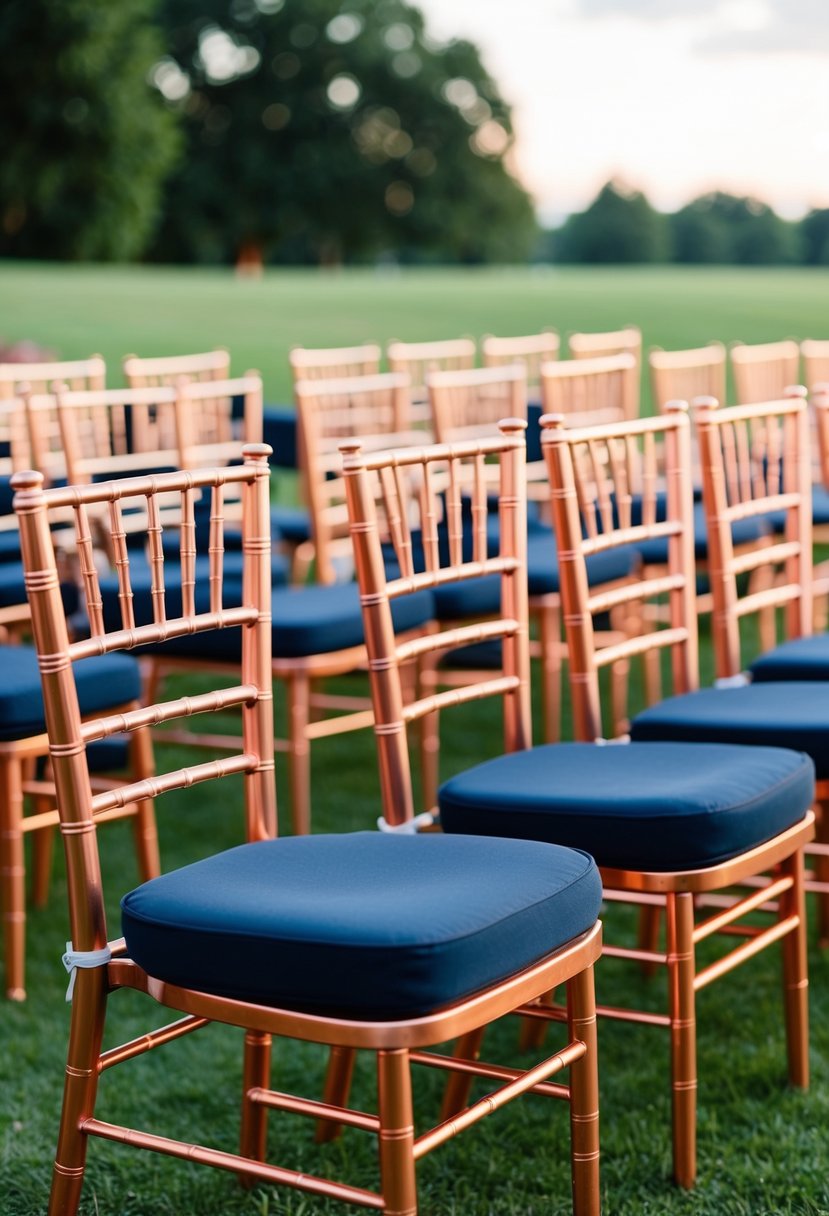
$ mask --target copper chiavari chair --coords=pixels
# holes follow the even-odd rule
[[[20,518],[69,876],[71,940],[64,960],[72,975],[72,1018],[61,1124],[49,1216],[74,1216],[80,1203],[89,1140],[100,1138],[230,1170],[246,1182],[282,1185],[398,1216],[417,1216],[416,1160],[515,1096],[528,1091],[571,1100],[574,1199],[577,1216],[598,1216],[598,1119],[592,965],[600,953],[599,883],[591,858],[552,846],[368,833],[273,840],[276,821],[270,655],[268,448],[249,445],[242,466],[44,491],[39,474],[18,474],[15,505]],[[123,617],[109,633],[96,612],[88,641],[69,643],[57,591],[47,513],[67,505],[76,512],[80,534],[86,509],[107,503],[115,521],[127,502],[143,501],[153,553],[161,559],[157,496],[178,493],[183,517],[195,492],[213,496],[216,527],[209,591],[190,582],[166,588],[159,559],[153,621],[139,626],[131,614],[129,561],[121,564]],[[232,1153],[105,1121],[94,1114],[99,1083],[109,1069],[197,1030],[212,1020],[245,1030],[240,1153]],[[95,823],[129,798],[157,796],[234,774],[242,774],[247,843],[146,883],[123,897],[121,939],[108,939]],[[414,1135],[410,1071],[412,1062],[459,1071],[465,1063],[426,1049],[480,1028],[560,982],[569,986],[569,1042],[563,1050],[527,1071],[468,1062],[470,1070],[504,1083],[462,1116]],[[241,677],[235,686],[82,722],[71,674],[73,661],[186,634],[241,631]],[[242,709],[242,737],[233,756],[164,773],[113,794],[92,794],[85,751],[91,739],[236,705]],[[377,1135],[381,1188],[378,1192],[266,1161],[267,1116],[271,1109],[302,1114],[336,1127],[344,1123]],[[375,1054],[378,1080],[378,1112],[358,1111],[273,1090],[269,1081],[272,1034]],[[165,1027],[101,1051],[107,1005],[120,989],[132,989],[183,1015]],[[242,485],[245,567],[243,603],[229,607],[223,600],[221,503],[225,486]],[[569,1089],[548,1080],[566,1066],[571,1070]],[[192,560],[183,544],[181,567]]]
[[[790,1079],[798,1087],[808,1084],[806,974],[801,849],[812,838],[814,769],[809,757],[783,748],[677,742],[606,745],[602,737],[598,671],[653,646],[670,652],[679,690],[695,687],[697,657],[690,477],[687,472],[688,420],[684,411],[671,411],[670,415],[567,432],[556,418],[542,420],[552,490],[577,742],[529,748],[526,730],[516,750],[449,778],[439,792],[440,822],[445,832],[541,840],[590,850],[603,872],[606,898],[668,907],[665,950],[611,946],[606,954],[667,969],[668,1004],[666,1013],[599,1005],[598,1014],[669,1030],[673,1119],[674,1174],[681,1186],[693,1186],[696,1174],[696,992],[774,942],[782,939]],[[630,586],[592,592],[585,573],[587,555],[662,537],[670,540],[669,574]],[[655,634],[624,639],[605,649],[596,648],[592,618],[632,599],[668,594],[673,619]],[[772,883],[694,925],[694,893],[714,892],[771,869]],[[696,944],[732,926],[752,939],[703,968],[695,966]],[[669,496],[667,509],[658,515],[659,477],[647,479],[638,506],[628,492],[637,464],[655,464]],[[744,927],[739,918],[777,897],[777,915],[772,926]],[[387,655],[379,637],[375,665],[385,676]],[[446,1114],[462,1106],[466,1095],[457,1088]],[[508,609],[524,625],[523,604],[512,602]],[[458,1049],[473,1057],[477,1043],[469,1038]]]
[[[311,543],[297,551],[297,563],[303,574],[313,563],[315,581],[326,584],[343,580],[337,566],[345,560],[347,578],[352,575],[352,560],[338,445],[343,438],[358,434],[368,448],[398,446],[428,441],[428,434],[414,430],[410,408],[410,387],[408,377],[399,373],[299,380],[295,383],[300,463],[304,493],[311,524]]]
[[[18,640],[30,632],[30,617],[16,515],[0,516],[0,536],[14,543],[17,560],[7,553],[0,565],[0,623],[7,638],[17,644],[0,644],[0,665],[4,674],[0,686],[0,902],[2,910],[6,994],[10,999],[25,1000],[26,869],[25,864],[25,838],[32,839],[32,898],[35,906],[43,906],[48,894],[53,830],[58,824],[53,785],[48,773],[38,774],[37,766],[50,758],[37,658],[34,647]],[[139,700],[141,680],[138,665],[129,655],[91,657],[75,669],[75,692],[83,715],[134,709]],[[103,819],[132,818],[139,874],[147,880],[160,872],[153,806],[144,798],[130,801]],[[141,729],[133,737],[127,753],[132,778],[149,779],[155,770],[149,732]],[[55,594],[65,616],[73,615],[79,606],[74,576],[62,558],[61,583],[55,576]],[[91,532],[84,532],[75,550],[82,569],[93,562]],[[8,477],[0,481],[0,499],[12,506]],[[54,534],[55,543],[64,547],[66,535],[65,515]],[[116,784],[109,777],[95,776],[96,790],[109,789]],[[9,408],[22,412],[22,401],[0,402],[0,417]]]
[[[653,401],[655,411],[661,411],[669,401],[680,400],[689,401],[698,396],[711,396],[722,402],[726,397],[726,348],[721,342],[711,342],[705,346],[692,349],[666,351],[659,348],[652,348],[648,355]]]
[[[227,380],[230,376],[230,354],[226,349],[218,348],[208,352],[194,354],[154,357],[140,357],[134,354],[126,355],[123,360],[123,371],[127,384],[131,388],[172,387],[182,378],[199,382]]]
[[[527,420],[527,376],[520,365],[429,373],[427,380],[435,435],[439,442],[455,442],[491,434],[500,417],[511,416]],[[561,640],[560,601],[552,530],[534,514],[527,527],[529,532],[527,566],[531,614],[538,624],[538,639],[532,650],[540,658],[544,737],[549,743],[560,738],[561,714],[561,662],[566,653]],[[498,586],[494,580],[476,580],[461,587],[452,587],[435,592],[436,616],[442,622],[498,612]],[[636,553],[630,551],[625,555],[591,564],[591,580],[595,583],[627,579],[639,565]],[[545,464],[541,461],[527,464],[528,492],[536,503],[549,501]],[[492,542],[497,544],[497,515],[491,512],[487,520]],[[492,647],[470,651],[470,658],[491,658]],[[432,798],[436,789],[436,781],[426,785]],[[435,740],[426,749],[438,754]],[[461,654],[454,660],[468,662]]]
[[[295,346],[288,354],[294,388],[294,401],[300,426],[300,404],[297,398],[296,386],[300,381],[305,384],[320,380],[336,380],[379,375],[382,351],[378,344],[366,343],[352,347],[310,348]],[[291,551],[292,561],[292,582],[301,582],[307,575],[308,554],[313,554],[312,519],[307,509],[277,505],[272,514],[273,523]],[[298,453],[301,466],[302,456],[301,449]]]
[[[736,403],[741,405],[780,399],[787,387],[800,382],[800,350],[797,342],[792,339],[760,344],[733,343],[729,352],[735,392]]]
[[[481,354],[484,367],[491,367],[520,364],[525,368],[528,390],[531,397],[537,397],[540,392],[540,370],[543,363],[555,360],[559,357],[560,347],[560,336],[552,329],[537,334],[509,337],[484,336],[481,341]]]
[[[523,419],[510,419],[501,423],[501,437],[442,444],[418,450],[363,453],[358,439],[342,444],[343,463],[368,648],[383,808],[380,828],[398,838],[406,838],[432,816],[415,816],[406,728],[436,710],[496,696],[504,696],[504,743],[509,750],[528,746],[530,733],[526,571],[526,510]],[[456,626],[401,644],[394,636],[390,606],[425,586],[434,590],[485,575],[501,584],[500,612],[488,621]],[[407,703],[400,675],[412,658],[494,639],[502,643],[502,666],[499,674],[483,673],[473,682]],[[481,1106],[455,1102],[459,1086],[465,1098],[471,1076],[516,1076],[478,1062],[483,1026],[462,1037],[453,1059],[460,1072],[449,1080],[442,1111],[443,1120],[465,1126]],[[586,1166],[585,1176],[574,1175],[574,1210],[597,1204],[598,1141],[592,1114],[586,1119],[572,1106],[573,1149]],[[485,521],[492,483],[486,461],[495,459],[500,522],[498,552],[490,554]],[[329,1100],[342,1104],[349,1091],[351,1063],[342,1056],[332,1059],[326,1088]],[[397,575],[388,578],[387,535],[391,535]],[[566,1018],[572,1036],[573,990],[569,985]],[[576,1077],[571,1073],[571,1101],[581,1103]],[[424,566],[415,564],[414,551],[423,546]],[[446,520],[449,546],[444,545],[439,526]],[[464,498],[471,497],[471,510],[466,512]],[[531,1016],[547,1016],[535,1007]],[[446,1057],[440,1067],[452,1067]],[[554,872],[557,859],[549,857]]]
[[[295,347],[289,352],[289,361],[294,382],[324,379],[339,379],[380,374],[381,347],[373,342],[350,347],[315,348]]]
[[[407,375],[410,381],[413,417],[417,423],[428,417],[426,377],[432,372],[470,369],[474,367],[476,358],[476,345],[472,338],[458,338],[414,343],[395,341],[389,343],[386,350],[387,363],[390,371]]]
[[[641,368],[642,342],[641,332],[637,326],[628,326],[616,331],[594,332],[575,332],[568,335],[569,354],[571,359],[589,359],[614,356],[627,353],[634,357],[636,365],[637,401],[636,413],[630,416],[638,416],[638,385]]]
[[[635,357],[629,351],[616,354],[557,361],[543,364],[541,370],[542,404],[545,411],[564,415],[571,425],[588,425],[638,417],[639,410],[639,370]]]
[[[699,398],[695,404],[704,475],[704,497],[712,552],[713,634],[716,676],[725,683],[743,678],[752,682],[781,684],[777,712],[787,717],[786,698],[800,700],[800,681],[829,681],[829,635],[812,633],[811,467],[808,412],[804,389],[791,388],[785,400],[719,410],[714,398]],[[817,751],[810,748],[817,766],[818,842],[806,850],[815,856],[817,882],[806,885],[819,893],[818,910],[819,938],[824,945],[829,941],[829,776]],[[751,514],[778,514],[782,517],[775,530],[782,538],[772,546],[757,550],[753,557],[735,553],[730,526],[735,517]],[[743,623],[756,613],[770,614],[773,629],[780,608],[786,641],[763,651],[742,677]],[[762,590],[742,596],[742,575],[764,569],[773,574]],[[820,407],[825,414],[829,400]]]

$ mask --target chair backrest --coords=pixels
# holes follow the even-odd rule
[[[18,514],[35,644],[40,665],[46,721],[68,869],[72,942],[76,951],[101,950],[108,942],[95,824],[118,813],[127,803],[230,774],[243,774],[247,839],[256,841],[276,835],[273,747],[269,511],[267,447],[258,444],[244,449],[244,464],[220,470],[194,471],[44,491],[42,475],[32,471],[15,474],[15,509]],[[241,684],[82,722],[72,670],[72,662],[198,632],[230,627],[242,628]],[[125,731],[233,706],[242,708],[241,752],[92,795],[85,745]],[[90,638],[70,643],[60,596],[50,524],[51,511],[68,509],[74,514],[76,543],[82,566],[91,631]],[[119,548],[119,600],[122,628],[106,632],[89,531],[88,510],[106,507]],[[127,546],[123,541],[122,506],[140,507],[144,511],[151,555],[153,623],[135,625]],[[227,484],[242,484],[244,499],[244,570],[241,607],[223,607],[223,567],[222,491]],[[157,496],[179,494],[182,518],[191,523],[181,531],[181,611],[168,616]],[[213,532],[210,557],[209,602],[197,605],[192,518],[194,497],[200,490],[213,496]]]
[[[133,388],[174,385],[183,377],[196,381],[227,380],[230,376],[230,354],[226,349],[218,348],[208,352],[194,354],[145,358],[132,354],[125,356],[123,362],[123,372],[128,385]]]
[[[555,360],[559,357],[560,345],[559,335],[552,329],[538,334],[510,337],[484,336],[481,341],[481,353],[484,367],[493,367],[518,364],[524,365],[528,385],[531,390],[538,390],[540,386],[540,370],[543,363]]]
[[[591,358],[565,360],[542,365],[541,372],[542,402],[545,412],[565,415],[570,426],[606,423],[636,418],[639,411],[639,371],[633,355],[624,353],[616,355]]]
[[[358,438],[342,444],[343,468],[366,640],[385,821],[392,826],[412,821],[414,808],[406,726],[434,710],[491,696],[504,696],[505,745],[509,751],[528,747],[531,741],[526,567],[525,422],[511,418],[500,423],[501,436],[471,442],[371,454],[362,453]],[[458,627],[397,644],[392,621],[391,603],[409,593],[487,574],[501,578],[501,616],[497,619]],[[404,704],[400,669],[420,656],[494,639],[502,639],[502,673]],[[497,556],[487,555],[487,459],[499,462],[500,549]],[[383,543],[387,538],[393,547],[399,576],[388,578]],[[463,499],[471,496],[471,510],[465,511]]]
[[[426,377],[430,372],[471,369],[475,366],[476,352],[475,342],[470,337],[426,342],[411,343],[396,341],[388,343],[386,354],[390,371],[406,374],[411,381],[413,401],[426,401]]]
[[[568,335],[569,358],[578,359],[605,357],[626,353],[631,354],[636,360],[637,373],[641,367],[642,337],[641,332],[637,326],[628,326],[615,331],[593,332],[576,332]]]
[[[99,354],[83,360],[31,363],[0,363],[0,400],[19,396],[24,385],[30,393],[44,393],[50,390],[54,381],[65,382],[75,389],[101,389],[105,386],[106,366],[103,358]]]
[[[252,444],[261,443],[263,434],[263,383],[257,371],[248,370],[243,377],[199,382],[182,378],[177,381],[176,390],[180,400],[184,448],[180,451],[180,467],[202,467],[214,463],[221,465],[238,460],[241,443]],[[136,431],[136,444],[142,437]]]
[[[653,348],[648,355],[654,407],[658,412],[671,400],[690,400],[699,396],[711,396],[722,402],[726,396],[726,348],[721,342],[712,342],[703,347],[672,351]]]
[[[294,382],[323,379],[338,379],[380,374],[381,348],[378,344],[368,343],[360,346],[328,348],[315,348],[295,347],[289,353],[289,361]]]
[[[789,339],[777,342],[758,344],[734,343],[729,350],[737,405],[780,400],[788,386],[798,384],[800,380],[799,368],[800,350],[797,342]]]
[[[333,583],[344,573],[351,577],[351,548],[339,445],[343,439],[358,435],[364,448],[368,450],[425,443],[429,437],[422,431],[415,431],[411,422],[409,378],[397,372],[337,379],[299,380],[295,385],[298,419],[299,456],[305,499],[309,512],[316,565],[315,571],[317,582]],[[345,557],[347,571],[338,568],[337,557]]]
[[[740,622],[750,615],[784,607],[787,637],[807,636],[812,630],[812,486],[808,406],[805,387],[791,387],[786,399],[721,409],[714,398],[699,398],[694,404],[703,477],[703,496],[706,514],[709,576],[714,604],[712,624],[717,678],[726,679],[738,676],[741,670]],[[757,545],[748,553],[734,554],[732,525],[744,519],[760,519],[783,512],[785,520],[783,539],[768,545]],[[739,595],[740,580],[752,574],[751,593]]]
[[[829,340],[812,340],[808,339],[801,342],[800,349],[803,361],[804,381],[810,393],[814,393],[818,385],[825,385],[829,380]]]
[[[25,398],[30,445],[33,463],[49,482],[68,481],[73,484],[87,484],[106,476],[123,476],[165,468],[178,468],[180,447],[176,406],[177,392],[172,388],[111,389],[71,391],[66,385],[56,385],[55,394],[35,394]],[[137,432],[144,438],[137,451],[134,439]]]
[[[435,440],[440,443],[450,443],[492,434],[500,419],[506,417],[527,418],[527,380],[525,368],[520,363],[487,368],[428,372],[426,380]]]
[[[675,694],[690,691],[698,684],[698,651],[693,533],[693,499],[690,471],[690,429],[686,403],[670,403],[664,415],[593,427],[568,429],[561,415],[542,416],[542,445],[549,473],[570,670],[575,736],[579,741],[592,741],[602,736],[599,670],[643,653],[665,651],[670,653]],[[658,539],[668,547],[668,569],[654,567],[652,573],[608,590],[590,590],[585,563],[590,555]],[[667,626],[597,648],[593,618],[623,604],[639,605],[641,611],[667,595],[671,617]]]

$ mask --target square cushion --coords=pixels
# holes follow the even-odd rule
[[[591,928],[598,914],[602,887],[593,859],[581,852],[525,841],[354,833],[288,838],[240,846],[143,884],[122,899],[122,928],[131,957],[152,976],[174,984],[261,1004],[336,1016],[381,1020],[422,1016],[509,977]]]
[[[467,833],[552,842],[589,851],[601,866],[649,871],[668,871],[710,867],[769,839],[802,818],[812,802],[815,772],[808,756],[776,748],[746,748],[719,744],[639,743],[605,745],[564,743],[542,746],[492,759],[450,779],[439,790],[440,821],[446,833]]]
[[[670,698],[645,710],[634,719],[630,732],[632,738],[639,741],[670,740],[717,742],[790,748],[804,752],[812,758],[819,781],[829,776],[829,688],[818,682],[799,682],[777,681],[751,684],[735,688],[710,688]]]
[[[46,731],[39,667],[34,648],[26,645],[0,646],[0,740],[15,740],[41,734]],[[82,659],[72,665],[82,715],[105,711],[139,698],[141,690],[140,672],[136,661],[131,655],[113,654]]]
[[[773,681],[829,681],[829,634],[820,634],[787,641],[761,656],[751,664],[750,671],[754,682]]]
[[[22,560],[14,560],[0,561],[0,607],[13,607],[28,602]],[[63,582],[60,587],[61,597],[66,614],[69,615],[78,610],[79,600],[77,588],[73,582]]]

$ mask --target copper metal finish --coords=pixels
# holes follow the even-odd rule
[[[20,363],[0,363],[0,400],[19,396],[24,385],[31,393],[47,393],[55,381],[68,383],[75,389],[102,389],[105,384],[106,367],[102,356],[95,354],[84,360],[52,362]]]
[[[689,419],[685,403],[673,402],[661,417],[567,431],[558,415],[542,418],[542,443],[550,475],[564,610],[571,666],[576,737],[590,743],[602,734],[598,674],[601,664],[636,653],[669,651],[675,693],[691,692],[698,684]],[[669,1016],[599,1007],[599,1014],[669,1027],[671,1036],[674,1172],[679,1185],[692,1187],[696,1172],[696,991],[777,940],[784,942],[786,1018],[790,1081],[801,1086],[808,1084],[805,936],[802,896],[802,851],[814,834],[814,814],[808,810],[802,820],[773,839],[726,862],[703,869],[653,873],[603,868],[603,878],[609,893],[634,902],[643,893],[649,913],[659,911],[652,895],[661,894],[667,905],[667,956],[654,949],[607,951],[650,965],[667,964]],[[639,587],[643,604],[653,595],[669,595],[669,617],[666,627],[598,652],[593,638],[593,613],[609,601],[593,595],[586,582],[585,555],[620,544],[644,541],[657,535],[668,538],[668,574],[645,570]],[[743,937],[740,918],[767,908],[775,898],[779,907],[772,927],[749,933],[730,953],[698,972],[694,953],[697,940],[734,930]],[[694,894],[720,891],[770,873],[772,882],[737,899],[694,927]],[[724,411],[738,426],[757,415],[778,413],[790,429],[789,453],[803,418],[803,401],[793,400],[751,410]],[[730,523],[738,512],[748,513],[745,481],[733,478],[734,496],[724,500],[724,481],[719,476],[719,511],[730,546]],[[779,444],[765,462],[776,500],[798,512],[797,494],[777,485],[782,449]],[[712,571],[724,568],[724,538],[716,534],[717,518],[708,518]],[[711,480],[711,425],[704,420],[703,466]],[[801,549],[791,529],[787,534],[786,561],[799,562]],[[640,488],[638,517],[632,514],[634,488]],[[660,523],[656,496],[665,493]],[[741,438],[730,447],[734,453],[745,445]],[[791,595],[779,597],[793,612]]]
[[[197,382],[228,379],[230,375],[230,353],[222,348],[208,352],[188,355],[143,358],[132,354],[123,357],[123,373],[129,388],[157,388],[161,386],[174,387],[182,378]]]
[[[533,393],[540,392],[540,369],[542,364],[558,358],[560,350],[560,337],[554,330],[548,330],[537,334],[504,338],[487,335],[481,339],[481,354],[484,367],[494,367],[520,363],[524,368],[529,390]]]
[[[805,387],[790,386],[783,399],[723,409],[710,397],[696,399],[695,410],[703,475],[703,493],[709,542],[709,575],[714,604],[712,627],[717,678],[736,677],[742,670],[740,624],[746,617],[757,613],[763,650],[776,645],[776,609],[781,609],[786,638],[809,636],[813,627],[812,516],[812,470],[809,417]],[[829,858],[824,850],[829,840],[828,783],[818,782],[818,845],[814,850],[817,884],[806,884],[818,893],[819,939],[829,941],[829,893],[822,887],[829,878]],[[783,540],[758,549],[749,557],[734,552],[731,525],[737,519],[764,518],[773,511],[784,513]],[[754,573],[749,595],[740,595],[738,577],[749,569]],[[816,409],[819,428],[826,413],[821,404]]]
[[[466,1035],[582,972],[588,977],[600,952],[600,926],[497,985],[426,1017],[396,1022],[362,1022],[259,1006],[174,987],[145,974],[126,954],[123,940],[111,943],[111,961],[77,971],[62,1116],[49,1216],[73,1216],[79,1204],[88,1141],[95,1136],[234,1171],[246,1185],[255,1180],[288,1186],[399,1216],[416,1216],[415,1141],[411,1109],[410,1050],[431,1047],[456,1035]],[[35,637],[43,678],[43,691],[69,877],[71,936],[75,951],[101,950],[107,938],[94,809],[114,796],[93,794],[86,761],[85,738],[102,738],[117,729],[147,730],[146,723],[219,708],[226,698],[208,693],[81,724],[71,671],[73,653],[61,608],[48,511],[72,505],[82,535],[84,508],[108,503],[118,521],[121,505],[145,498],[148,518],[153,497],[170,494],[186,497],[196,490],[219,496],[226,482],[241,484],[243,492],[244,617],[241,684],[228,697],[243,707],[242,749],[236,757],[165,774],[130,791],[143,795],[191,785],[195,778],[245,771],[246,838],[259,841],[275,833],[270,638],[270,561],[267,447],[247,446],[244,466],[44,491],[40,473],[18,474],[15,485]],[[96,1120],[94,1109],[99,1074],[198,1029],[208,1019],[228,1022],[246,1029],[241,1151],[238,1155]],[[334,1125],[346,1122],[378,1135],[382,1193],[264,1163],[265,1119],[268,1109],[288,1109]],[[274,1032],[346,1049],[369,1048],[378,1054],[378,1115],[269,1090],[270,1037]],[[121,986],[141,990],[185,1017],[101,1054],[107,997]],[[107,636],[99,617],[93,623],[93,644],[105,651],[163,637],[183,629],[194,632],[230,623],[230,613],[217,610],[172,621],[165,613],[163,581],[159,583],[154,624],[135,629],[126,624],[131,614],[128,560],[121,564],[123,629]],[[572,1000],[572,1041],[555,1060],[595,1063],[580,991]],[[580,1183],[580,1159],[574,1162],[574,1204],[578,1216],[598,1213],[598,1182]],[[555,1069],[549,1064],[507,1079],[505,1090],[493,1097],[488,1110]],[[593,1073],[573,1064],[572,1101],[578,1109],[592,1105]],[[514,502],[504,503],[504,533],[524,521]],[[517,461],[521,442],[511,435],[501,446]],[[505,608],[517,612],[521,603],[509,589]],[[507,588],[516,581],[517,564],[502,574]],[[505,643],[515,667],[515,638]],[[517,495],[519,486],[507,476],[504,483]],[[94,572],[89,574],[90,590],[96,592]],[[213,516],[221,522],[221,512],[214,501]]]
[[[776,400],[782,397],[787,386],[799,383],[800,350],[797,342],[790,340],[761,344],[734,343],[729,350],[737,404],[741,405]]]
[[[504,696],[504,740],[508,751],[530,745],[526,560],[526,521],[524,419],[509,419],[500,423],[501,438],[469,440],[379,454],[363,453],[356,438],[342,445],[346,491],[368,653],[384,816],[390,826],[404,826],[415,815],[406,725],[442,706],[493,695]],[[459,1040],[454,1056],[431,1066],[457,1068],[460,1074],[445,1095],[440,1125],[412,1142],[416,1158],[518,1094],[536,1087],[568,1063],[571,1067],[570,1087],[574,1205],[577,1212],[599,1211],[596,1064],[592,972],[580,966],[567,977],[570,1043],[564,1050],[525,1074],[503,1073],[504,1086],[481,1102],[466,1106],[472,1075],[494,1075],[491,1066],[477,1063],[483,1022],[456,1024]],[[400,667],[416,653],[451,648],[467,631],[453,627],[416,642],[399,644],[394,637],[390,601],[418,589],[497,570],[501,580],[501,617],[485,624],[486,636],[502,638],[502,674],[404,704]],[[489,558],[485,525],[489,479],[485,473],[487,459],[497,461],[501,553]],[[389,536],[400,570],[399,578],[388,580],[380,541]],[[471,552],[464,550],[461,522],[463,494],[470,498]],[[410,1109],[405,1095],[395,1117],[402,1127],[398,1138],[409,1146]],[[415,529],[422,536],[425,570],[415,573],[410,539]],[[442,562],[437,529],[439,520],[446,519],[449,552]],[[401,1211],[413,1211],[405,1184],[399,1201]],[[518,1011],[526,1001],[502,1005],[501,1012]],[[342,1105],[347,1083],[334,1086]],[[339,1057],[333,1066],[342,1078],[344,1061]]]
[[[713,342],[703,347],[693,349],[666,351],[659,348],[651,348],[648,357],[654,405],[659,412],[672,400],[690,400],[701,395],[712,396],[723,402],[726,396],[726,348],[721,342]]]

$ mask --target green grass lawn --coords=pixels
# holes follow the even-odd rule
[[[301,270],[270,270],[261,281],[238,280],[226,270],[132,267],[56,266],[0,262],[0,340],[34,339],[69,359],[102,352],[117,384],[123,354],[157,355],[229,347],[236,372],[253,366],[263,373],[267,400],[291,399],[287,352],[292,345],[329,346],[390,339],[419,340],[467,335],[532,333],[553,326],[563,334],[575,329],[613,329],[630,322],[642,327],[645,344],[676,348],[701,344],[713,339],[754,341],[829,336],[829,272],[821,269],[564,268],[316,272]]]
[[[318,274],[282,271],[250,284],[219,272],[35,267],[0,265],[0,337],[36,339],[69,357],[102,350],[113,369],[126,351],[151,354],[230,346],[235,368],[261,367],[271,401],[288,394],[288,345],[530,331],[541,326],[604,328],[635,321],[643,327],[646,344],[691,345],[713,338],[757,340],[826,335],[827,276],[803,271],[504,271]],[[808,1095],[786,1089],[779,960],[772,950],[699,995],[700,1175],[696,1191],[682,1194],[671,1185],[668,1056],[665,1031],[603,1022],[600,1027],[603,1176],[605,1216],[815,1216],[829,1209],[829,956],[810,946],[813,1083]],[[44,1212],[58,1123],[69,1013],[60,958],[68,933],[64,869],[57,856],[50,905],[29,915],[27,1004],[0,1003],[0,1214],[30,1216]],[[423,1160],[419,1169],[421,1216],[556,1216],[570,1211],[566,1111],[562,1105],[533,1097],[519,1101]],[[216,1025],[109,1072],[103,1079],[98,1117],[231,1149],[235,1146],[241,1085],[241,1036]],[[87,1216],[322,1216],[352,1210],[282,1189],[241,1190],[231,1175],[94,1141],[81,1211]],[[379,801],[373,741],[366,732],[322,741],[313,750],[314,828],[320,832],[373,828]],[[160,799],[158,809],[163,861],[169,869],[241,840],[240,784],[233,779]],[[309,1122],[274,1113],[271,1118],[271,1160],[371,1187],[375,1182],[372,1138],[351,1130],[335,1146],[314,1146]],[[447,774],[497,752],[500,726],[497,706],[480,704],[443,715],[443,762]],[[118,899],[136,880],[128,827],[116,824],[101,831],[111,938],[119,935]],[[324,1065],[322,1049],[289,1041],[275,1045],[276,1086],[318,1097]],[[598,973],[601,1000],[659,1006],[664,984],[605,960]],[[113,999],[107,1043],[121,1041],[169,1020],[148,1001],[126,991]],[[424,1070],[416,1074],[417,1113],[421,1126],[436,1112],[441,1078]],[[490,1059],[516,1060],[517,1026],[508,1022],[493,1031]],[[359,1074],[354,1101],[372,1107],[372,1074],[366,1057]],[[611,908],[606,919],[614,939],[633,931],[630,917]],[[160,766],[183,758],[159,752]]]

